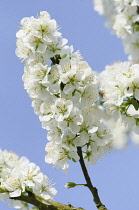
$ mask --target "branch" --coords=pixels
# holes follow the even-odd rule
[[[76,208],[70,205],[66,205],[61,203],[50,200],[51,199],[47,200],[43,199],[41,196],[33,194],[32,192],[31,195],[27,196],[28,195],[22,195],[18,197],[16,197],[10,198],[10,199],[22,201],[33,205],[37,207],[38,207],[39,210],[84,210],[81,208]],[[44,200],[46,202],[44,203],[43,203]],[[39,200],[41,199],[42,201]],[[44,204],[47,203],[49,204]]]
[[[102,210],[109,210],[104,206],[106,205],[103,205],[99,197],[97,188],[93,186],[90,178],[86,167],[84,161],[82,153],[82,149],[81,147],[77,147],[77,151],[80,158],[80,160],[79,160],[84,176],[85,179],[87,184],[84,186],[87,186],[91,192],[93,196],[93,199],[96,205],[97,209]]]

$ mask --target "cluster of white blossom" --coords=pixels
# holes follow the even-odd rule
[[[121,149],[125,148],[128,144],[128,141],[129,137],[128,139],[129,130],[126,125],[125,127],[124,125],[121,121],[120,119],[116,121],[110,116],[108,121],[108,125],[109,125],[112,131],[113,136],[112,147],[112,148],[117,149]]]
[[[27,195],[30,193],[40,195],[41,198],[46,200],[52,198],[57,192],[50,182],[48,177],[41,172],[39,167],[35,164],[31,162],[25,157],[20,157],[19,159],[18,155],[12,152],[5,150],[4,151],[0,150],[0,201],[5,201],[10,199],[10,207],[13,207],[17,209],[25,210],[32,209],[32,208],[29,207],[27,203],[21,201],[15,200],[13,199],[15,198],[23,195]],[[33,209],[37,209],[36,207],[33,207]]]
[[[130,129],[132,128],[130,128],[123,123],[121,119],[115,120],[114,119],[112,116],[109,116],[108,122],[107,126],[108,125],[112,131],[113,138],[112,139],[112,148],[115,149],[123,149],[128,146],[130,141],[134,143],[135,145],[139,146],[139,135],[135,133],[135,132]]]
[[[100,13],[98,14],[103,14],[107,19],[108,24],[107,25],[111,27],[118,37],[122,38],[125,50],[126,53],[130,54],[129,59],[136,62],[139,62],[139,1],[137,0],[95,0],[94,3],[95,10],[96,10]],[[113,23],[111,24],[108,23]]]
[[[98,112],[94,111],[94,107],[99,98],[99,93],[97,85],[97,77],[90,67],[87,62],[83,61],[79,53],[80,52],[73,52],[73,47],[66,45],[67,40],[62,37],[57,28],[57,23],[53,20],[50,19],[50,15],[46,12],[41,12],[38,18],[30,17],[32,18],[24,18],[21,22],[22,27],[17,34],[17,48],[16,52],[17,56],[24,59],[25,63],[25,69],[23,79],[25,88],[32,100],[32,105],[41,122],[44,129],[48,130],[48,135],[47,135],[49,142],[46,146],[46,150],[47,154],[45,159],[47,163],[51,163],[62,168],[65,172],[69,166],[68,160],[78,161],[79,157],[77,151],[77,147],[82,147],[86,160],[94,164],[99,157],[101,157],[105,150],[109,149],[111,142],[111,132],[100,118]]]
[[[110,28],[112,28],[114,20],[115,15],[114,17],[115,14],[116,16],[116,9],[114,4],[114,0],[94,0],[94,7],[95,11],[97,11],[100,15],[104,15],[104,17],[105,17],[107,21],[106,22],[106,26]]]
[[[129,62],[124,62],[122,63],[114,63],[116,64],[110,66],[106,66],[106,70],[101,73],[100,76],[100,86],[104,99],[104,104],[106,108],[109,113],[114,115],[116,120],[120,118],[126,127],[127,126],[130,130],[132,129],[135,133],[139,134],[139,64],[133,64]]]
[[[122,119],[115,120],[113,116],[108,114],[104,106],[100,105],[95,107],[96,110],[95,111],[99,113],[99,118],[106,123],[107,127],[111,130],[112,136],[112,142],[111,147],[114,149],[122,149],[128,145],[128,139],[129,131],[128,127],[123,124],[121,120]],[[132,134],[132,140],[138,144],[139,144],[139,137],[138,140],[136,136]],[[102,99],[103,101],[103,98]]]

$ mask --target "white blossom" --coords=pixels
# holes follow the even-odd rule
[[[3,200],[8,200],[11,198],[13,198],[28,194],[28,192],[32,192],[36,193],[36,189],[41,187],[44,191],[37,191],[37,195],[38,193],[42,198],[47,199],[51,198],[56,194],[56,190],[51,185],[48,177],[41,172],[39,167],[35,164],[30,162],[29,161],[26,157],[17,158],[19,157],[15,154],[6,150],[2,151],[1,149],[0,152],[0,182],[0,200],[5,201]],[[9,205],[14,208],[23,210],[24,209],[29,209],[28,204],[25,203],[20,201],[15,201],[11,200]]]
[[[38,18],[30,17],[32,18],[24,18],[21,22],[22,27],[17,34],[17,42],[18,46],[16,52],[17,56],[25,59],[25,65],[23,78],[24,86],[32,100],[32,105],[42,124],[43,128],[49,131],[47,135],[49,142],[46,146],[46,150],[47,154],[45,159],[47,163],[51,163],[61,168],[65,171],[67,171],[69,164],[69,160],[78,161],[79,159],[77,152],[77,148],[78,146],[82,147],[84,152],[86,151],[88,144],[91,151],[91,144],[92,138],[96,148],[100,147],[100,138],[98,138],[98,132],[100,133],[102,145],[107,147],[111,140],[110,135],[110,131],[103,121],[105,129],[100,130],[99,127],[102,127],[102,123],[97,113],[93,112],[93,108],[99,99],[99,94],[97,82],[97,77],[95,73],[85,60],[84,62],[79,52],[74,52],[73,46],[68,46],[67,41],[58,31],[56,21],[50,19],[50,15],[46,12],[41,12]],[[88,125],[84,131],[83,126],[86,122],[89,118]],[[97,152],[97,156],[93,155],[95,159],[94,164],[99,157],[99,152]],[[86,116],[86,112],[90,114],[90,118]],[[32,181],[27,183],[32,186]],[[105,149],[101,151],[101,157]],[[27,50],[22,54],[23,49]]]
[[[126,62],[122,63],[117,63],[113,65],[109,66],[107,66],[105,71],[103,71],[100,75],[100,86],[102,93],[104,97],[104,104],[109,112],[115,114],[116,118],[120,117],[123,122],[124,122],[125,126],[127,126],[131,129],[138,133],[139,123],[139,104],[138,97],[139,90],[138,92],[139,86],[139,65],[137,64],[133,64],[129,62]]]
[[[139,1],[137,0],[95,0],[94,3],[94,7],[99,13],[100,14],[105,16],[106,18],[106,25],[109,26],[116,35],[122,39],[125,50],[125,52],[129,54],[129,60],[134,60],[132,61],[138,62],[139,60],[139,33]]]

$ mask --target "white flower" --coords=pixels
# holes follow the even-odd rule
[[[49,141],[52,141],[58,144],[62,142],[62,138],[64,134],[63,130],[62,130],[57,127],[57,122],[54,128],[54,124],[52,129],[52,127],[51,126],[51,131],[48,132],[47,137]]]
[[[46,198],[46,200],[51,198],[55,195],[56,195],[57,192],[55,188],[52,188],[50,182],[49,183],[49,178],[47,176],[43,176],[43,180],[40,182],[42,183],[40,183],[33,188],[33,192],[36,194],[40,194],[45,200]]]
[[[25,181],[24,180],[25,185],[31,187],[35,186],[35,183],[41,183],[43,179],[43,175],[40,171],[40,168],[33,163],[29,163],[26,167],[25,166],[23,170],[22,168],[22,173],[24,177]]]
[[[55,105],[52,105],[52,110],[54,110],[55,114],[55,118],[57,121],[61,121],[68,117],[69,116],[71,111],[72,111],[73,105],[72,101],[68,100],[63,99],[65,98],[58,98],[55,103]]]
[[[79,161],[79,157],[75,151],[70,151],[70,148],[66,146],[63,144],[54,144],[53,142],[49,142],[48,144],[47,142],[45,149],[48,154],[46,155],[45,159],[46,163],[50,163],[49,164],[53,163],[55,167],[56,165],[59,166],[66,174],[67,172],[68,167],[69,169],[69,161],[67,160],[72,159],[75,161]]]
[[[37,53],[44,54],[46,51],[48,46],[52,44],[53,42],[58,40],[56,39],[62,35],[57,31],[57,24],[55,20],[51,20],[50,17],[50,15],[46,12],[40,12],[40,17],[39,17],[35,19],[34,17],[28,18],[23,18],[21,21],[22,28],[16,35],[18,39],[17,42],[17,48],[16,52],[17,56],[22,57],[20,58],[27,58],[31,55],[37,52]]]
[[[111,28],[112,28],[112,30],[117,36],[122,38],[123,43],[125,50],[126,53],[130,54],[129,59],[134,61],[137,62],[139,61],[139,37],[138,39],[139,29],[138,23],[139,17],[138,11],[139,1],[137,0],[95,0],[94,2],[94,6],[95,10],[97,10],[100,15],[104,15],[106,18],[106,25]]]
[[[79,114],[79,109],[75,107],[74,107],[69,116],[62,121],[59,121],[58,123],[58,127],[61,129],[66,129],[68,126],[69,128],[73,134],[77,134],[78,133],[80,129],[80,125],[82,124],[83,120],[83,118],[81,114]]]
[[[63,171],[67,173],[67,170],[69,166],[68,160],[68,156],[67,156],[69,152],[67,147],[66,149],[64,146],[65,145],[59,144],[54,144],[53,142],[49,142],[48,144],[47,142],[45,149],[47,153],[47,156],[46,154],[45,159],[46,163],[50,163],[49,164],[53,163],[55,167],[57,165],[63,169]]]
[[[139,75],[138,71],[139,69],[139,65],[137,64],[133,64],[129,62],[125,62],[120,64],[115,64],[109,67],[107,67],[105,71],[101,73],[100,78],[100,85],[102,92],[104,95],[105,105],[107,109],[111,110],[111,113],[115,113],[116,119],[120,117],[126,126],[127,126],[131,129],[135,129],[137,133],[139,114],[139,106],[138,95]],[[119,114],[117,116],[117,112],[118,110]],[[133,125],[135,125],[136,123],[137,127]]]
[[[11,172],[11,174],[8,174],[8,172],[4,179],[1,183],[1,186],[0,186],[3,190],[7,191],[5,190],[9,191],[10,198],[11,197],[17,197],[21,195],[21,193],[25,191],[25,184],[23,183],[24,179],[23,180],[22,174],[19,173],[15,167]]]
[[[114,16],[116,12],[116,9],[114,4],[114,0],[94,0],[94,8],[100,15],[104,15],[106,17],[107,23],[106,21],[106,26],[111,27],[112,27],[113,23]]]
[[[61,83],[59,70],[57,66],[58,65],[53,65],[50,70],[49,75],[46,75],[42,81],[42,84],[48,86],[48,91],[49,89],[50,93],[55,94],[53,93],[58,93],[60,90],[60,83]]]
[[[15,198],[13,197],[18,197],[22,195],[23,192],[25,196],[29,191],[31,192],[39,186],[41,187],[45,184],[45,190],[43,187],[43,192],[45,195],[45,197],[49,196],[49,198],[53,197],[56,193],[56,191],[53,187],[52,189],[50,183],[49,185],[49,180],[44,174],[40,172],[40,168],[35,164],[30,162],[29,161],[26,157],[21,157],[19,160],[17,155],[13,153],[6,150],[4,151],[0,150],[0,156],[4,158],[4,161],[1,161],[0,164],[1,171],[0,172],[0,200],[8,200],[10,197]],[[26,207],[28,210],[28,206],[21,202],[10,202],[10,206],[14,207],[18,209],[23,209],[21,208]],[[40,193],[40,197],[42,192],[38,192],[39,195]],[[13,163],[14,161],[14,164],[10,164]]]
[[[27,203],[20,201],[12,199],[10,199],[9,206],[11,208],[13,208],[23,210],[30,210],[28,203]]]
[[[82,131],[76,138],[74,142],[74,143],[78,148],[78,146],[81,147],[85,145],[85,144],[89,142],[89,135],[84,131]]]
[[[0,201],[5,201],[9,199],[10,197],[8,193],[0,193]]]
[[[30,17],[32,18],[24,18],[21,22],[22,27],[17,34],[17,44],[18,44],[16,52],[18,56],[25,59],[25,66],[23,78],[25,88],[32,99],[32,105],[42,124],[43,128],[49,131],[47,137],[50,142],[46,146],[46,152],[48,152],[45,159],[47,163],[51,163],[61,168],[66,172],[69,166],[69,160],[78,161],[79,159],[77,152],[77,146],[83,146],[84,153],[88,148],[91,150],[91,141],[94,141],[91,136],[99,130],[98,126],[101,124],[101,118],[98,114],[94,112],[93,106],[95,106],[99,99],[99,93],[97,83],[97,77],[95,73],[91,68],[86,61],[83,61],[79,51],[74,52],[73,46],[66,45],[68,41],[61,36],[57,29],[57,24],[55,20],[52,20],[47,12],[41,12],[38,18]],[[30,179],[26,179],[24,183],[30,187],[35,187],[37,176],[41,181],[41,175],[40,173],[33,175],[31,171]],[[105,139],[103,145],[105,148],[110,141],[109,135],[103,135],[102,139]],[[101,156],[99,152],[96,156],[93,154],[96,159]],[[101,155],[106,149],[101,149]],[[28,177],[29,173],[26,173],[26,177]],[[86,113],[91,116],[86,116]]]
[[[0,165],[3,167],[7,167],[11,168],[15,167],[18,163],[18,155],[12,152],[8,152],[7,150],[3,150],[5,151],[0,150]]]
[[[87,107],[93,106],[91,105],[94,104],[99,98],[98,88],[97,88],[96,84],[88,84],[85,88],[83,93],[82,95],[81,102],[83,107],[83,105]]]

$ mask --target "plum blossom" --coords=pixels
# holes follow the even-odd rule
[[[11,198],[20,197],[23,193],[25,195],[29,193],[27,192],[32,192],[36,193],[36,189],[37,189],[41,186],[42,190],[44,191],[39,190],[38,189],[37,194],[41,196],[42,198],[47,199],[51,198],[56,194],[56,190],[52,187],[48,177],[41,172],[39,167],[35,164],[30,162],[26,157],[22,157],[20,158],[14,153],[4,150],[5,151],[0,150],[0,180],[0,200],[5,201],[3,200],[8,200]],[[16,201],[10,200],[10,206],[15,208],[18,209],[29,209],[28,204],[24,203],[26,202]]]
[[[108,66],[107,66],[105,71],[103,71],[100,75],[100,86],[102,93],[104,97],[104,104],[109,113],[115,115],[116,119],[120,118],[126,127],[127,125],[129,129],[133,129],[138,135],[139,125],[139,100],[138,102],[139,94],[139,90],[138,92],[139,86],[139,65],[137,64],[133,64],[129,62],[124,62],[122,63],[115,63],[114,65]]]
[[[131,60],[137,63],[139,60],[139,10],[139,1],[137,0],[95,0],[94,3],[94,7],[97,12],[101,15],[104,15],[106,18],[106,25],[111,28],[112,28],[113,33],[114,33],[119,37],[122,39],[124,47],[126,53],[129,54],[129,60]]]
[[[63,169],[63,171],[67,171],[69,164],[69,160],[73,160],[74,162],[79,161],[77,150],[78,146],[82,147],[84,153],[88,147],[92,150],[91,141],[93,141],[97,149],[97,154],[101,151],[101,155],[105,150],[99,148],[100,146],[108,148],[108,145],[111,141],[111,131],[106,127],[100,131],[99,127],[106,122],[102,123],[100,117],[98,117],[98,113],[93,111],[93,110],[99,99],[98,81],[96,75],[87,62],[83,60],[79,52],[74,52],[73,46],[67,46],[68,39],[62,38],[62,34],[58,30],[56,21],[51,19],[49,14],[46,12],[41,12],[38,18],[30,17],[32,18],[24,18],[21,21],[22,28],[17,33],[17,48],[16,53],[18,57],[25,59],[25,65],[23,78],[24,86],[29,96],[32,100],[32,106],[36,114],[37,114],[44,129],[48,130],[47,136],[49,143],[46,144],[46,152],[48,153],[45,158],[47,163],[51,163]],[[95,163],[100,156],[93,154],[95,161],[90,161]],[[84,131],[83,128],[88,118],[89,118],[88,125]],[[28,183],[31,187],[35,181]],[[90,113],[90,117],[88,117],[86,113]],[[98,143],[101,139],[102,144]]]

